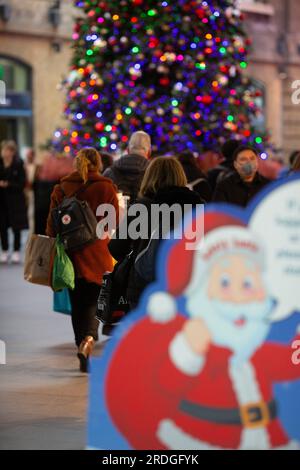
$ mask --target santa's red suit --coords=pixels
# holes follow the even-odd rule
[[[257,350],[248,362],[234,366],[231,350],[211,345],[206,356],[196,355],[191,349],[182,332],[182,327],[186,319],[181,314],[174,314],[161,321],[148,315],[134,325],[119,344],[112,358],[106,379],[105,389],[107,405],[113,421],[134,449],[212,449],[223,448],[262,449],[287,447],[291,444],[280,423],[274,407],[272,388],[273,382],[288,381],[300,378],[300,367],[295,366],[291,361],[292,347],[274,343],[266,343]]]

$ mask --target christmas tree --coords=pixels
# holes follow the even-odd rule
[[[159,153],[176,152],[188,149],[197,152],[204,148],[217,147],[227,139],[236,138],[255,144],[263,150],[264,136],[255,132],[251,119],[261,112],[255,99],[259,94],[245,75],[249,42],[243,29],[241,12],[237,9],[235,0],[83,0],[74,3],[83,12],[74,27],[74,53],[70,74],[64,85],[67,93],[65,113],[70,125],[65,129],[58,129],[55,133],[54,144],[57,149],[73,154],[85,145],[112,152],[125,148],[129,135],[136,130],[144,130],[151,135],[154,149]]]

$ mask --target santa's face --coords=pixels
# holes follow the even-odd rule
[[[253,302],[260,302],[264,300],[266,296],[266,291],[259,266],[251,260],[239,255],[234,255],[221,258],[212,267],[210,273],[207,293],[209,300],[218,300],[226,302],[232,302],[238,304]]]
[[[260,267],[252,259],[239,254],[221,257],[211,268],[208,280],[203,287],[190,293],[187,303],[187,308],[190,315],[203,318],[211,332],[215,344],[232,349],[236,355],[246,358],[250,356],[259,345],[263,343],[271,326],[268,319],[274,304],[267,291]]]

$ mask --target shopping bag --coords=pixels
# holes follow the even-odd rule
[[[28,240],[25,251],[24,272],[24,279],[29,282],[40,285],[51,286],[52,282],[52,270],[55,253],[55,246],[56,242],[55,238],[48,237],[48,236],[33,234]]]
[[[54,292],[53,299],[53,310],[56,312],[70,315],[72,310],[69,292],[68,289],[62,289],[64,290]]]
[[[56,250],[56,254],[54,259],[52,279],[52,287],[54,291],[57,291],[66,288],[74,289],[75,285],[75,275],[74,268],[72,262],[66,253],[63,245],[58,235],[55,244]]]

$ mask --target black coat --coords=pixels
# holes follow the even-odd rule
[[[212,193],[211,188],[207,179],[204,173],[194,165],[184,161],[179,160],[184,170],[189,185],[194,185],[190,189],[198,193],[202,199],[206,202],[211,202]],[[198,183],[197,180],[201,180]]]
[[[137,197],[144,174],[149,162],[146,158],[140,155],[134,154],[129,154],[123,156],[103,173],[103,176],[110,178],[117,187],[119,191],[126,195],[130,196],[131,201],[135,200]]]
[[[253,181],[250,183],[245,183],[236,171],[218,183],[217,184],[213,199],[214,202],[224,202],[234,204],[239,206],[246,207],[250,200],[270,182],[270,181],[257,173]]]
[[[15,230],[28,229],[27,209],[25,199],[24,191],[26,180],[26,178],[23,161],[16,157],[10,167],[6,168],[4,166],[3,159],[0,157],[0,179],[8,182],[8,188],[0,188],[0,225],[5,228],[10,227]]]
[[[154,194],[147,194],[146,197],[141,198],[136,201],[138,203],[143,204],[147,207],[149,216],[148,219],[148,227],[149,229],[147,238],[143,239],[133,240],[129,237],[126,239],[118,239],[118,231],[115,239],[111,240],[108,246],[110,252],[113,257],[119,261],[123,259],[130,251],[133,251],[133,255],[132,259],[135,260],[139,253],[146,249],[151,237],[150,209],[152,204],[166,204],[170,206],[177,203],[181,205],[188,204],[192,205],[193,207],[204,202],[197,193],[184,187],[169,187],[161,190]],[[127,292],[127,298],[132,307],[136,306],[143,291],[148,283],[137,272],[133,263],[129,276]],[[133,219],[128,217],[128,226]]]

